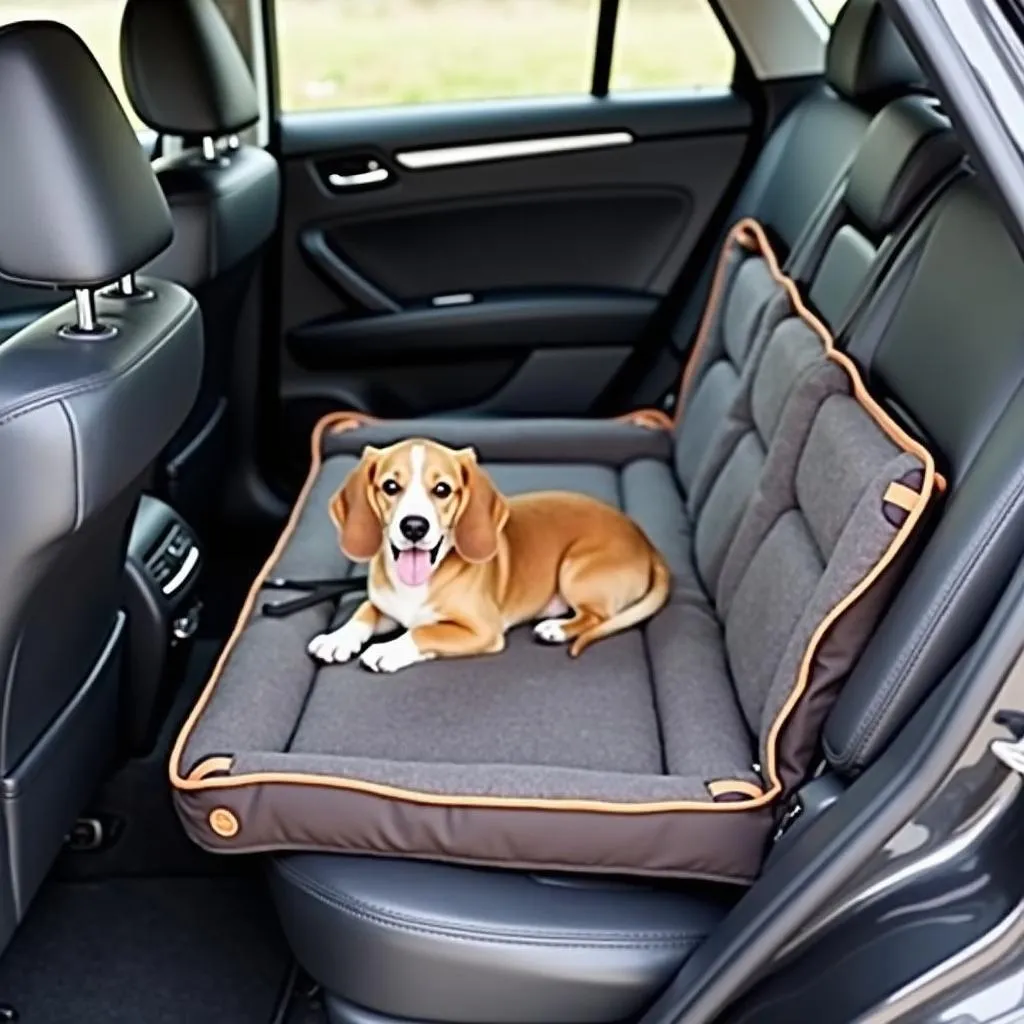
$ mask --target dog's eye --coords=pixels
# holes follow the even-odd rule
[[[383,482],[382,489],[385,494],[389,496],[395,496],[401,492],[401,487],[395,479],[388,479]]]
[[[450,485],[444,482],[438,482],[433,489],[433,493],[437,498],[442,499],[447,498],[451,493],[451,489]]]

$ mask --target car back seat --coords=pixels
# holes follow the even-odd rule
[[[851,330],[848,350],[890,416],[933,446],[950,487],[944,512],[919,552],[902,549],[909,575],[888,608],[880,591],[850,619],[833,622],[831,674],[807,708],[798,743],[768,749],[785,676],[821,613],[850,582],[829,578],[878,565],[878,551],[920,506],[907,492],[925,492],[929,457],[912,444],[894,445],[850,399],[841,362],[810,358],[814,318],[785,316],[761,343],[743,431],[767,448],[755,488],[720,566],[707,558],[697,514],[693,579],[714,605],[687,586],[647,628],[647,653],[659,652],[650,690],[617,687],[635,668],[636,633],[605,642],[599,661],[558,664],[558,653],[519,645],[497,659],[419,666],[398,680],[364,682],[345,668],[327,669],[314,686],[303,643],[328,617],[316,608],[282,621],[255,614],[179,741],[172,765],[179,811],[196,841],[222,851],[311,847],[346,833],[338,848],[530,865],[557,825],[527,809],[497,808],[480,821],[472,808],[440,801],[447,813],[419,819],[414,789],[439,795],[447,759],[460,782],[488,791],[499,775],[474,763],[512,755],[545,768],[520,783],[565,786],[564,760],[571,757],[590,783],[617,760],[619,781],[630,785],[654,766],[636,760],[652,703],[657,703],[664,771],[689,759],[703,788],[719,772],[732,774],[731,784],[705,797],[729,800],[742,818],[773,775],[791,789],[820,755],[812,739],[847,665],[857,661],[825,726],[827,762],[847,779],[859,770],[961,653],[1022,552],[1022,418],[1024,263],[979,182],[971,177],[951,186],[927,212]],[[311,855],[275,859],[274,888],[286,928],[302,962],[333,992],[375,1011],[434,1020],[615,1020],[635,1010],[708,927],[721,896],[708,887],[644,896],[592,883],[558,899],[558,914],[547,915],[521,875],[460,873],[453,868]],[[658,812],[644,812],[650,832],[638,832],[632,816],[578,815],[572,868],[668,871],[704,825],[680,833]],[[586,461],[549,466],[561,487],[578,485],[635,502],[641,512],[682,506],[665,450],[619,448],[604,465]],[[294,579],[346,571],[324,510],[348,458],[330,457],[308,492],[293,538],[268,568]],[[359,752],[365,787],[354,803],[324,802],[340,747]],[[685,874],[739,878],[747,868],[704,846],[704,866],[690,862]],[[537,466],[517,462],[495,470],[506,488],[531,487]],[[353,845],[351,830],[364,798],[386,807]],[[826,247],[811,291],[841,250],[840,230]],[[719,685],[724,658],[738,678],[732,705]],[[630,861],[606,859],[614,828]],[[461,876],[475,897],[471,913],[456,896]],[[760,733],[761,764],[755,769],[748,731]],[[371,962],[387,962],[390,985],[373,975]],[[623,425],[645,444],[663,435]],[[251,786],[253,768],[268,770],[266,785]],[[507,837],[527,821],[510,858]],[[529,698],[518,705],[508,695],[521,685]],[[667,514],[663,537],[683,528]],[[853,192],[854,218],[870,220]],[[466,857],[466,833],[482,846]],[[315,785],[296,781],[305,772],[321,777]],[[671,904],[673,925],[655,912]],[[733,832],[732,852],[750,841]]]
[[[944,508],[908,558],[906,578],[886,608],[824,723],[825,748],[800,751],[805,764],[820,757],[841,784],[852,781],[964,652],[1024,552],[1024,348],[1024,260],[980,181],[971,176],[955,183],[935,203],[898,256],[851,335],[848,349],[881,403],[930,442],[949,485]],[[334,1021],[358,1021],[364,1006],[384,1020],[476,1021],[483,1024],[561,1020],[608,1021],[627,1019],[651,998],[726,901],[720,889],[706,885],[651,890],[585,881],[578,885],[520,874],[459,870],[441,865],[308,854],[274,858],[271,867],[273,889],[287,934],[301,962],[328,988]],[[431,729],[435,740],[458,719],[445,688],[456,687],[468,718],[510,680],[480,661],[473,680],[463,682],[455,668],[434,684],[424,674],[374,682],[390,712],[372,723],[382,738],[392,729]],[[617,654],[606,648],[600,665],[578,662],[572,701],[559,711],[580,734],[571,741],[587,748],[620,750],[618,734],[592,732],[591,705],[605,698],[595,681],[620,669]],[[706,747],[667,756],[727,757],[732,734],[707,693],[695,687],[674,713],[693,719],[692,742]],[[703,615],[701,605],[683,599],[648,625],[649,650],[659,626],[676,646],[671,671],[713,679],[717,670],[699,665],[702,650],[689,627],[670,617]],[[763,621],[787,613],[772,606],[776,595],[806,586],[794,544],[780,562],[764,561],[767,596],[746,620],[762,637]],[[804,487],[822,486],[832,510],[849,505],[848,487],[862,472],[846,460],[875,451],[877,437],[815,465],[830,468],[815,482],[805,476]],[[775,643],[756,642],[743,657],[748,678],[767,678],[764,666],[779,657]],[[818,516],[798,492],[796,499],[816,544],[833,535],[841,517]],[[340,669],[320,690],[356,714],[362,709]],[[651,848],[668,856],[688,839],[665,831],[650,840]],[[393,840],[404,810],[380,824],[378,853]],[[849,422],[836,434],[815,420],[820,442],[849,440]],[[294,793],[295,803],[278,802],[280,821],[309,807]],[[511,745],[526,748],[534,737],[510,723]],[[340,723],[318,702],[322,736]],[[284,552],[295,567],[312,552],[312,536],[306,532],[307,550]],[[839,418],[850,408],[841,394],[828,398]],[[624,732],[632,721],[620,711],[614,728]],[[524,649],[515,670],[530,672]],[[763,472],[762,488],[783,478]],[[772,590],[771,580],[786,574],[785,586]],[[457,815],[445,824],[452,832],[462,825]]]
[[[591,460],[577,465],[490,465],[504,490],[538,489],[548,483],[592,493],[632,513],[667,557],[674,575],[673,604],[649,625],[647,650],[638,632],[606,642],[600,670],[588,679],[590,719],[575,708],[580,668],[514,637],[518,659],[490,663],[487,672],[530,678],[500,688],[504,699],[483,704],[437,736],[422,728],[423,700],[473,705],[478,663],[440,663],[417,670],[416,698],[399,690],[397,707],[353,667],[317,670],[304,653],[309,636],[324,629],[332,610],[322,604],[285,619],[252,614],[267,572],[298,581],[347,570],[323,510],[355,460],[329,454],[329,431],[317,438],[317,469],[282,544],[254,589],[238,630],[175,753],[180,803],[198,841],[238,847],[267,839],[248,808],[244,839],[231,823],[238,811],[207,804],[227,775],[237,796],[240,780],[354,778],[350,785],[318,786],[322,799],[369,792],[443,806],[445,792],[460,806],[481,805],[481,818],[511,801],[522,810],[590,810],[624,817],[605,843],[587,837],[587,829],[547,833],[553,845],[470,836],[477,825],[438,842],[426,840],[435,827],[413,824],[397,845],[409,853],[484,861],[749,880],[757,873],[774,800],[801,780],[829,692],[853,659],[894,576],[884,570],[924,510],[935,479],[931,456],[873,406],[822,325],[785,278],[761,226],[744,220],[723,255],[722,268],[736,265],[735,280],[702,356],[709,366],[693,387],[695,427],[677,433],[675,474],[667,445],[660,458],[635,453],[618,470]],[[853,169],[848,221],[837,230],[820,263],[823,274],[852,252],[871,250],[907,216],[930,185],[957,160],[948,124],[923,100],[904,100],[879,114]],[[705,815],[700,828],[675,816],[688,841],[657,850],[623,838],[663,812],[707,811],[736,800],[749,800],[751,815]],[[880,160],[875,136],[892,143],[891,120],[909,128],[903,161]],[[374,849],[363,833],[352,842],[329,830],[323,844],[333,848]],[[855,628],[821,625],[852,603],[856,595]],[[303,844],[291,838],[264,796],[282,846]],[[531,735],[525,750],[503,744],[504,731]],[[585,726],[582,744],[568,743],[564,732],[571,721]],[[684,459],[686,441],[700,447],[700,460]],[[644,427],[622,426],[640,440],[651,435]],[[764,310],[751,324],[748,296]],[[616,744],[607,743],[613,719],[619,722]],[[880,165],[866,177],[860,160]],[[244,691],[250,714],[235,707]],[[843,636],[847,646],[822,653]],[[813,648],[824,668],[803,653]],[[703,736],[713,721],[714,745]],[[606,744],[594,748],[586,730]],[[475,763],[470,777],[458,766]]]
[[[848,0],[834,22],[828,45],[823,85],[793,107],[771,134],[726,220],[730,226],[749,216],[764,225],[780,258],[788,264],[794,250],[807,249],[826,232],[832,200],[842,191],[844,178],[874,115],[896,97],[926,90],[924,76],[878,0]],[[637,355],[643,381],[639,390],[645,401],[657,400],[693,341],[707,303],[714,267],[712,261],[693,283],[680,282],[683,299],[653,366],[645,366],[642,352]],[[631,367],[625,367],[624,378],[631,378]],[[674,387],[667,397],[669,404],[674,398]]]

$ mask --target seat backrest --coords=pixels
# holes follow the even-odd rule
[[[275,228],[279,211],[280,173],[277,161],[261,147],[238,144],[237,133],[253,125],[259,117],[258,97],[250,71],[228,24],[213,0],[128,0],[122,18],[121,47],[123,72],[129,99],[143,122],[161,134],[184,137],[188,148],[179,154],[158,159],[153,166],[169,203],[175,227],[174,241],[145,271],[186,286],[196,295],[202,310],[208,347],[198,402],[166,455],[164,485],[171,500],[187,517],[202,519],[207,495],[215,491],[225,460],[225,415],[241,310],[262,253]],[[246,351],[256,352],[250,340]]]
[[[732,245],[723,250],[719,271],[724,280],[718,305],[709,313],[696,365],[683,395],[675,465],[696,527],[696,558],[706,586],[712,591],[725,554],[725,546],[745,508],[760,473],[777,416],[764,411],[767,392],[780,410],[805,361],[820,357],[820,344],[804,345],[792,330],[775,331],[781,320],[792,316],[790,297],[778,283],[766,259],[744,247],[759,244],[741,221]],[[834,328],[848,313],[879,263],[886,264],[889,246],[906,230],[961,161],[961,152],[948,121],[924,98],[906,97],[891,102],[875,116],[850,169],[849,186],[838,198],[839,214],[822,227],[827,237],[807,241],[822,254],[813,276],[804,286],[804,295],[826,326]],[[776,347],[767,366],[760,366],[769,343]],[[763,383],[774,373],[772,385]]]
[[[779,257],[784,259],[807,231],[816,230],[816,216],[832,194],[839,189],[875,115],[892,100],[924,89],[924,76],[878,0],[849,0],[837,18],[828,43],[824,82],[792,108],[772,132],[727,218],[730,226],[745,217],[754,217],[767,229]],[[672,326],[671,335],[675,353],[687,351],[697,332],[715,269],[712,261],[703,271],[696,285],[687,289],[687,297]],[[672,372],[679,356],[666,351],[663,365],[653,368],[653,382]]]
[[[854,775],[875,759],[901,724],[963,656],[1024,554],[1024,350],[1024,259],[980,179],[966,172],[937,198],[906,239],[849,335],[845,352],[828,345],[829,332],[789,284],[792,314],[774,323],[754,364],[747,405],[747,430],[733,432],[737,442],[715,481],[727,494],[708,498],[695,517],[695,557],[724,628],[727,657],[739,705],[759,742],[768,778],[785,789],[798,783],[821,755],[841,774]],[[736,529],[725,529],[721,501],[742,509]],[[877,206],[855,190],[851,196],[863,219]],[[725,534],[721,561],[708,560],[718,534]]]
[[[178,286],[152,280],[144,293],[122,298],[116,289],[96,300],[93,289],[128,277],[170,243],[172,227],[167,205],[120,105],[89,52],[74,33],[55,23],[30,21],[0,31],[0,178],[0,276],[24,284],[75,290],[76,302],[59,308],[12,337],[0,349],[0,644],[0,852],[0,946],[36,888],[115,750],[117,658],[123,576],[129,530],[143,482],[195,399],[202,362],[202,327],[195,299]]]
[[[815,246],[823,253],[805,294],[783,272],[764,227],[750,219],[739,223],[719,265],[727,286],[709,324],[708,347],[685,406],[677,443],[677,464],[694,524],[694,556],[698,574],[723,626],[726,658],[739,706],[759,746],[760,769],[771,785],[789,788],[799,783],[810,766],[823,720],[885,606],[937,487],[932,453],[866,391],[855,364],[837,348],[828,320],[813,310],[808,296],[818,295],[842,317],[877,263],[884,265],[951,186],[951,174],[962,171],[962,153],[947,122],[926,99],[901,98],[877,114],[855,158],[837,216],[829,219],[828,237]]]
[[[900,417],[931,439],[951,484],[941,517],[842,692],[824,728],[824,753],[835,770],[853,775],[875,760],[900,726],[968,649],[1024,553],[1024,282],[1024,259],[980,178],[959,182],[942,198],[900,257],[875,300],[880,307],[892,295],[891,310],[884,320],[865,318],[865,328],[850,338],[849,351],[867,370],[871,386]]]

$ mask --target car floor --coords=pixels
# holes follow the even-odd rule
[[[53,1024],[178,1024],[258,1024],[281,1019],[280,1006],[291,975],[291,961],[265,894],[252,878],[144,878],[50,883],[40,895],[0,965],[0,1000],[14,1008],[21,1022]]]
[[[248,858],[215,857],[194,846],[183,834],[172,805],[166,770],[170,749],[223,644],[247,584],[258,567],[251,559],[227,565],[210,565],[209,624],[196,644],[152,752],[125,762],[107,781],[90,811],[110,827],[117,841],[97,850],[64,853],[0,961],[0,1008],[11,1007],[22,1024],[291,1024],[320,1024],[324,1020],[315,992],[298,974],[273,912],[259,861]]]

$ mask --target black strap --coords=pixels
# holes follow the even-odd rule
[[[347,593],[366,591],[367,582],[365,578],[358,577],[330,580],[291,580],[279,578],[272,578],[264,582],[264,588],[307,591],[303,596],[283,601],[264,603],[261,609],[262,615],[273,618],[282,618],[317,605],[340,597]]]

